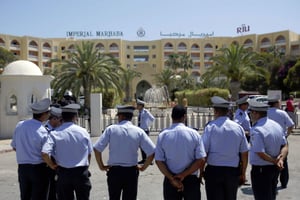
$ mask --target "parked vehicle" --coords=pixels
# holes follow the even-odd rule
[[[249,98],[251,101],[252,99],[257,101],[260,102],[264,103],[268,103],[268,96],[266,95],[250,95]]]

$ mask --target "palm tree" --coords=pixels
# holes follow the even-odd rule
[[[122,74],[122,81],[121,79],[123,87],[123,88],[125,92],[125,100],[126,102],[130,102],[132,99],[131,89],[132,85],[132,80],[137,77],[141,77],[142,73],[129,69],[125,70],[124,71]]]
[[[244,48],[244,47],[237,44],[233,44],[228,48],[223,48],[219,50],[223,53],[210,58],[215,62],[213,66],[206,71],[206,77],[210,77],[210,78],[214,79],[218,77],[221,78],[225,78],[228,84],[234,100],[238,98],[238,91],[240,90],[240,86],[241,82],[245,80],[247,76],[251,75],[259,77],[265,77],[268,81],[269,77],[269,73],[263,68],[257,66],[258,58],[256,53]]]
[[[184,70],[185,73],[188,69],[192,69],[193,67],[193,61],[190,57],[190,55],[186,54],[182,54],[184,55],[180,55],[180,59],[179,64],[180,68],[183,68]]]
[[[122,88],[119,79],[122,69],[118,60],[113,57],[109,55],[103,54],[97,49],[94,48],[94,43],[90,42],[82,42],[81,45],[75,45],[75,51],[67,52],[69,60],[54,60],[51,62],[58,62],[59,66],[53,73],[58,75],[55,78],[52,82],[52,86],[54,90],[54,95],[62,96],[66,90],[71,90],[75,96],[79,96],[81,89],[85,97],[84,106],[86,109],[90,109],[90,95],[93,89],[97,88],[101,88],[101,90],[106,90],[109,88],[113,88],[117,90],[118,94],[122,94]]]
[[[289,69],[288,74],[284,80],[283,82],[286,87],[290,90],[288,91],[299,91],[300,89],[300,82],[299,78],[300,74],[300,60],[298,60],[296,64]]]
[[[164,86],[166,86],[168,89],[170,93],[170,90],[174,87],[175,73],[173,71],[168,68],[167,68],[165,69],[161,72],[162,73],[156,74],[155,73],[154,78],[157,85],[161,87]]]
[[[180,67],[180,63],[179,59],[180,57],[179,55],[174,53],[174,54],[169,55],[167,62],[166,60],[166,65],[168,66],[175,71],[176,74],[178,68]]]
[[[178,89],[181,90],[190,89],[194,89],[195,87],[195,79],[191,76],[185,71],[183,71],[183,73],[182,71],[176,80],[176,84]]]
[[[1,75],[3,71],[5,66],[14,61],[17,60],[16,56],[11,52],[3,48],[0,48],[0,73]]]

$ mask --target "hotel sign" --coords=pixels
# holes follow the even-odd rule
[[[188,34],[179,32],[175,32],[165,33],[160,32],[160,36],[163,37],[177,37],[179,38],[184,37],[184,38],[188,37],[189,38],[193,38],[197,37],[204,38],[213,37],[214,35],[214,31],[210,33],[196,33],[192,31],[191,30]]]
[[[247,32],[251,31],[250,30],[250,26],[249,25],[247,26],[244,24],[240,25],[242,26],[236,28],[236,30],[237,34],[241,34]]]
[[[107,38],[114,37],[123,37],[124,35],[122,31],[94,31],[96,32],[90,31],[67,31],[66,34],[67,37],[109,37]]]

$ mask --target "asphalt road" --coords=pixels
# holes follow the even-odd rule
[[[0,189],[1,191],[0,200],[15,200],[19,199],[19,188],[17,174],[17,166],[15,156],[15,152],[11,151],[1,151],[0,156],[1,161],[0,168]],[[277,199],[282,200],[298,200],[300,197],[300,191],[299,187],[300,183],[300,158],[299,154],[300,150],[300,134],[297,133],[289,137],[290,150],[289,157],[290,181],[288,186],[285,190],[279,187]],[[141,172],[139,177],[138,200],[162,200],[162,185],[163,177],[155,164],[148,168],[145,172]],[[92,200],[105,200],[109,199],[107,189],[105,172],[99,170],[93,154],[93,156],[90,169],[91,173],[92,188],[90,198]],[[254,199],[252,194],[251,185],[243,185],[238,191],[238,200],[247,200]],[[206,200],[204,186],[201,186],[202,200]],[[156,141],[156,135],[154,134],[150,136],[155,143]],[[251,167],[249,165],[247,175],[250,184],[250,180],[249,171]],[[92,138],[94,143],[98,138]],[[104,155],[105,160],[107,156],[107,151]],[[8,141],[1,143],[10,143]]]

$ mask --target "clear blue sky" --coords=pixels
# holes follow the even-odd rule
[[[159,33],[182,33],[186,34],[192,31],[195,33],[210,33],[214,32],[214,36],[237,36],[236,28],[244,24],[250,27],[250,31],[243,34],[259,34],[286,30],[290,30],[300,34],[300,0],[208,0],[206,1],[200,0],[96,0],[0,0],[0,33],[19,36],[30,36],[46,38],[65,38],[67,31],[89,31],[93,32],[100,31],[123,31],[123,40],[150,40],[162,38]],[[136,33],[139,28],[143,28],[146,33],[145,37],[139,38]]]

